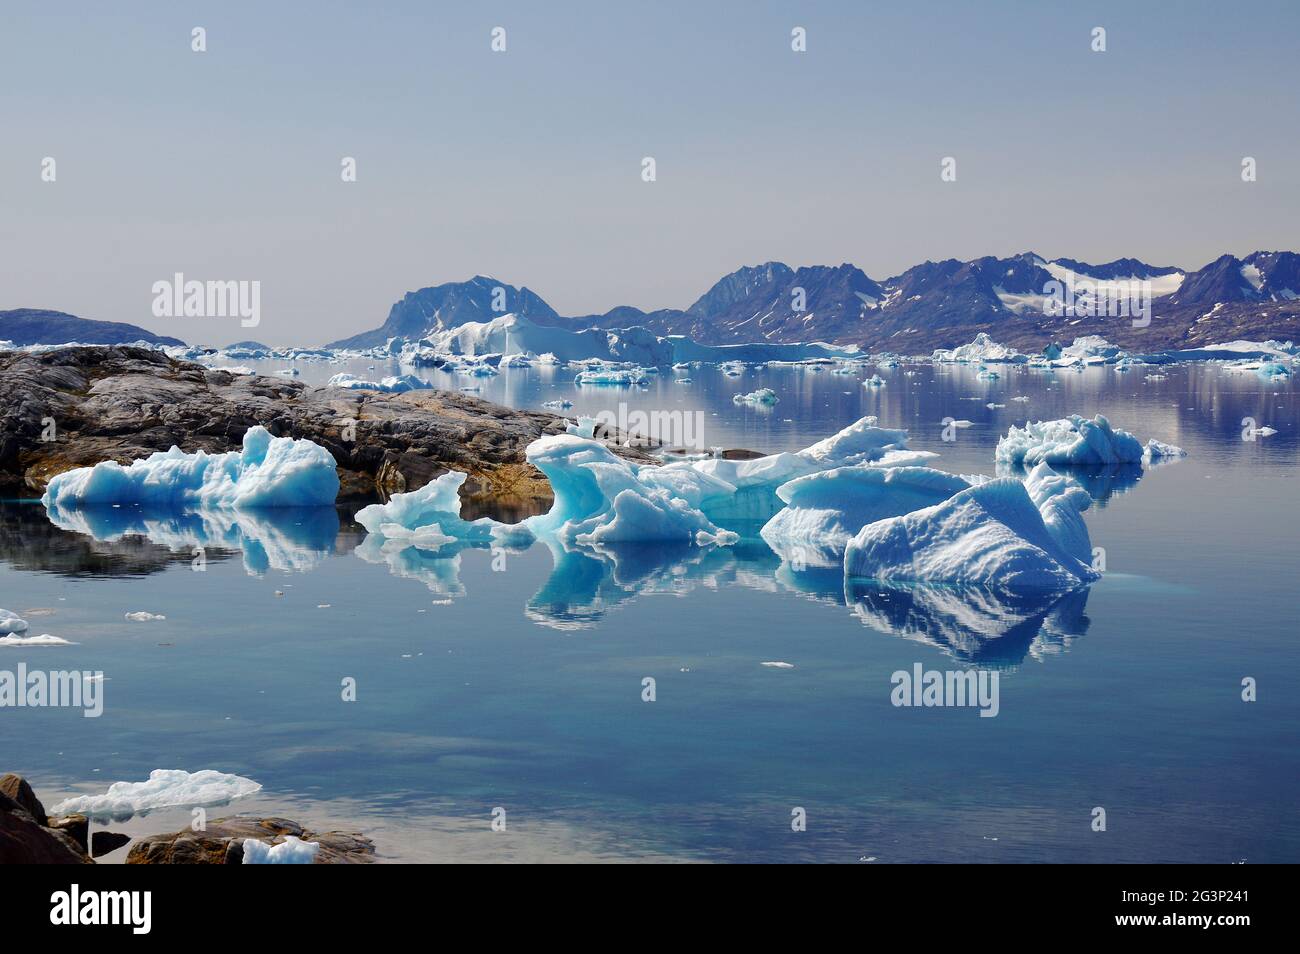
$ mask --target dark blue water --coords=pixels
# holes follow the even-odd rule
[[[646,389],[573,389],[569,371],[512,370],[482,382],[482,396],[530,407],[565,396],[584,414],[618,406],[704,410],[709,444],[795,450],[868,413],[913,432],[912,446],[942,453],[936,465],[961,473],[991,473],[995,440],[1012,422],[1104,411],[1116,426],[1185,447],[1189,458],[1141,474],[1092,475],[1088,526],[1108,565],[1103,581],[1062,601],[997,601],[958,592],[846,588],[838,572],[784,567],[759,539],[716,550],[633,548],[607,554],[463,550],[453,556],[373,547],[344,510],[243,518],[232,525],[120,512],[72,531],[51,526],[39,505],[6,505],[0,513],[0,605],[78,646],[0,650],[0,664],[105,670],[105,715],[86,720],[75,710],[0,710],[0,768],[27,774],[47,804],[161,767],[231,771],[262,782],[263,793],[230,807],[370,832],[387,858],[972,861],[1297,861],[1300,853],[1296,612],[1297,411],[1293,387],[1211,367],[1070,373],[1007,369],[999,381],[976,381],[974,369],[918,366],[882,371],[886,387],[867,391],[856,376],[770,368],[733,378],[694,368],[690,386],[663,376]],[[940,670],[977,666],[1000,673],[1000,711],[995,719],[968,708],[895,708],[889,676],[918,664]],[[139,833],[187,825],[188,813],[162,813],[114,827]],[[770,412],[734,406],[730,395],[772,386],[781,400]],[[1243,442],[1245,416],[1279,433]],[[944,417],[975,422],[944,443]],[[1258,702],[1241,701],[1242,678],[1258,679]],[[357,679],[357,702],[340,701],[342,678]],[[126,612],[164,613],[166,621],[127,622]],[[195,541],[207,549],[206,570],[190,566]],[[507,831],[491,831],[493,808],[507,809]],[[358,368],[303,365],[305,377]],[[793,808],[806,809],[807,831],[791,831]],[[1107,831],[1091,830],[1093,808],[1106,809]],[[642,702],[643,678],[656,679],[656,701]]]

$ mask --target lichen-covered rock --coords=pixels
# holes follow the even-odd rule
[[[126,463],[175,446],[187,452],[237,450],[248,427],[261,423],[274,435],[307,438],[328,449],[338,463],[342,495],[408,492],[452,468],[469,474],[464,493],[550,498],[549,484],[525,459],[524,448],[540,436],[565,432],[565,418],[547,413],[512,409],[457,392],[418,390],[397,394],[308,386],[298,381],[260,375],[236,375],[173,359],[158,351],[127,346],[66,347],[42,353],[0,352],[0,494],[29,495],[42,492],[54,474],[108,460]],[[616,453],[639,460],[652,460],[637,450],[619,448]]]

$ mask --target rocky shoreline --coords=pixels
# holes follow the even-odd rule
[[[524,448],[540,436],[565,432],[565,418],[550,413],[512,409],[457,392],[418,390],[397,394],[309,386],[294,380],[258,375],[238,375],[171,358],[159,351],[129,346],[77,346],[37,353],[0,351],[0,496],[38,496],[56,473],[110,459],[123,463],[177,446],[184,451],[223,452],[238,449],[246,429],[260,423],[274,435],[309,439],[328,449],[339,465],[340,500],[413,491],[451,468],[468,473],[464,496],[523,501],[551,499],[547,480],[525,460]],[[633,459],[652,460],[640,450],[619,447],[616,452]]]
[[[291,837],[319,845],[311,862],[317,864],[345,864],[368,863],[374,860],[374,842],[357,832],[314,832],[289,819],[238,816],[213,820],[201,832],[187,829],[136,839],[124,861],[128,864],[243,864],[245,840],[250,838],[272,846],[283,844]],[[91,833],[88,816],[77,813],[52,819],[28,782],[21,776],[11,773],[0,776],[0,864],[87,864],[131,842],[131,836],[116,832],[98,830]]]

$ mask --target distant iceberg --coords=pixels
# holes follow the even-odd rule
[[[406,345],[411,349],[403,360],[413,364],[415,354],[421,351],[461,355],[518,354],[539,356],[537,363],[554,365],[567,361],[601,360],[659,367],[691,361],[718,363],[733,361],[759,362],[776,360],[797,361],[817,358],[826,359],[851,358],[860,354],[856,346],[835,346],[819,342],[786,344],[764,342],[728,345],[703,345],[683,336],[658,336],[644,327],[570,329],[536,324],[524,317],[510,313],[482,322],[470,322],[427,336],[417,344]]]
[[[1126,431],[1113,429],[1108,420],[1099,414],[1091,420],[1075,415],[1065,419],[1027,423],[1023,429],[1012,425],[1007,435],[999,440],[994,457],[999,463],[1030,467],[1042,462],[1054,465],[1108,465],[1142,462],[1143,447],[1136,437]]]
[[[639,368],[631,369],[620,369],[601,368],[581,371],[575,378],[575,385],[607,385],[628,386],[641,383],[646,377],[645,371]]]
[[[847,546],[844,563],[845,577],[891,581],[976,585],[1009,592],[1024,590],[1065,591],[1096,580],[1101,575],[1081,559],[1085,546],[1090,551],[1085,525],[1071,509],[1087,505],[1087,492],[1076,493],[1045,467],[1028,485],[1012,478],[993,479],[961,491],[944,502],[902,516],[886,518],[864,526]]]
[[[108,460],[90,467],[67,471],[52,478],[41,501],[48,507],[74,508],[86,504],[131,504],[203,508],[248,508],[333,505],[339,489],[336,462],[328,450],[309,440],[273,436],[260,424],[246,430],[241,451],[211,454],[201,450],[189,455],[174,447],[125,466]]]
[[[1100,335],[1075,337],[1071,344],[1062,349],[1058,348],[1052,362],[1055,367],[1066,367],[1088,365],[1113,364],[1127,358],[1127,353]]]
[[[428,389],[432,388],[432,384],[410,374],[385,377],[378,382],[360,379],[349,373],[340,373],[330,378],[326,386],[353,389],[373,390],[388,393],[401,393],[412,390]]]
[[[936,349],[932,354],[932,362],[937,363],[1023,363],[1029,360],[1028,356],[1012,348],[993,341],[987,333],[979,332],[971,343],[951,349]]]
[[[732,400],[734,404],[745,404],[753,406],[771,406],[777,404],[779,399],[775,392],[769,388],[760,388],[750,393],[733,395]]]
[[[225,804],[232,800],[256,793],[263,786],[248,778],[212,770],[204,770],[193,773],[182,770],[154,769],[145,782],[114,782],[103,795],[88,795],[65,799],[54,806],[50,813],[54,815],[81,813],[96,819],[109,818],[124,820],[134,815],[165,808],[211,807]]]

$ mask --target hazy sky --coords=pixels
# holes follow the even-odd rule
[[[562,2],[490,3],[384,2],[2,2],[0,17],[0,307],[45,307],[136,324],[206,345],[253,337],[273,344],[316,343],[377,326],[404,291],[484,273],[535,290],[564,315],[603,311],[615,305],[685,307],[728,270],[773,259],[794,265],[853,262],[879,280],[923,260],[1032,251],[1094,261],[1126,256],[1196,268],[1222,253],[1300,247],[1300,3],[1170,3]],[[263,323],[247,331],[235,319],[153,318],[151,284],[180,271],[188,278],[261,281]],[[357,158],[358,182],[340,181],[341,157]],[[941,157],[957,158],[957,182],[940,182]],[[1241,157],[1257,158],[1258,182],[1241,182]],[[807,53],[791,52],[792,27],[807,28]],[[1107,28],[1107,52],[1090,51],[1092,27]],[[507,52],[490,51],[492,27],[506,27]],[[206,27],[208,52],[191,51],[192,27]],[[642,182],[641,157],[656,158],[658,181]],[[57,181],[41,182],[41,160],[55,157]]]

